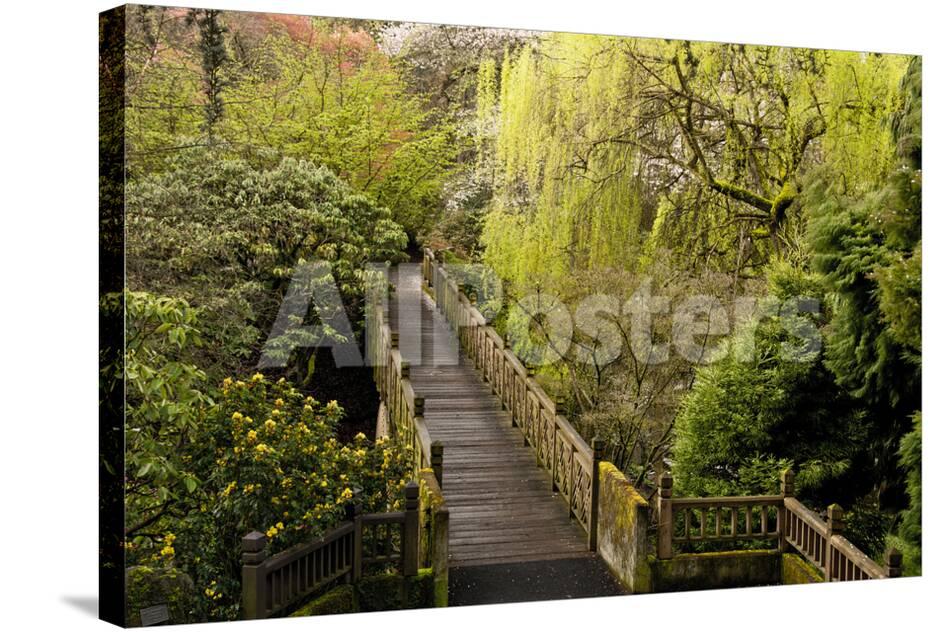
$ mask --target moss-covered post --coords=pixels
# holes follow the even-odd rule
[[[405,486],[405,512],[402,548],[402,572],[405,577],[411,577],[416,575],[418,570],[419,526],[419,485],[412,481]]]
[[[415,474],[424,467],[423,460],[423,450],[416,431],[416,427],[424,425],[423,418],[425,414],[425,398],[422,396],[415,395],[412,403],[413,412],[413,416],[406,421],[407,431],[406,443],[412,447],[414,451],[415,465]]]
[[[672,538],[673,532],[672,509],[672,496],[673,478],[667,473],[663,473],[659,480],[659,485],[657,539],[657,558],[663,560],[668,560],[672,558]]]
[[[266,550],[267,536],[259,532],[253,531],[242,538],[241,544],[242,554],[242,590],[243,614],[245,619],[257,619],[265,617],[265,577],[262,564],[268,556]]]
[[[600,486],[600,465],[603,458],[605,444],[604,440],[598,437],[593,437],[592,442],[593,460],[592,464],[591,483],[590,515],[588,533],[588,544],[589,550],[593,552],[597,550],[599,506]]]
[[[844,519],[842,507],[835,503],[828,506],[827,511],[826,556],[824,569],[826,581],[832,581],[836,576],[835,568],[837,565],[835,561],[837,554],[833,545],[833,536],[838,535],[843,535],[844,529]]]
[[[442,443],[438,440],[434,440],[431,445],[431,468],[438,483],[442,488],[443,482],[443,457],[444,449]]]
[[[777,528],[779,540],[778,548],[781,553],[786,553],[790,551],[790,545],[787,538],[787,513],[784,504],[784,499],[794,497],[794,488],[795,474],[790,468],[781,472],[781,495],[783,500],[783,504],[778,508],[777,515]]]
[[[895,547],[889,547],[885,553],[885,559],[886,573],[887,577],[892,578],[902,577],[902,553]]]
[[[360,580],[362,573],[362,560],[363,550],[362,541],[363,537],[362,524],[362,489],[359,487],[354,487],[352,498],[346,506],[346,519],[353,523],[353,539],[352,568],[349,579],[353,582]]]
[[[432,518],[433,528],[432,548],[430,558],[434,580],[434,607],[446,607],[448,603],[449,581],[449,569],[448,564],[449,552],[448,547],[449,525],[449,511],[444,505],[435,510]]]

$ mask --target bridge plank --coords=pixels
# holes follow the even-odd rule
[[[537,467],[534,452],[523,444],[521,432],[513,426],[511,416],[466,356],[459,351],[457,338],[430,298],[422,292],[419,270],[401,266],[396,283],[398,300],[392,301],[390,313],[392,331],[399,331],[399,351],[410,364],[411,383],[417,395],[425,397],[424,417],[431,439],[444,444],[444,471],[443,492],[450,511],[450,563],[455,567],[589,557],[585,533],[569,515],[567,505],[560,495],[553,492],[549,473]]]

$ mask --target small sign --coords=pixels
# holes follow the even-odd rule
[[[150,626],[169,621],[169,613],[167,604],[161,604],[145,608],[140,610],[140,618],[142,626]]]

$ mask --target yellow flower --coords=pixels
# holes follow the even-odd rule
[[[340,406],[336,400],[330,400],[326,406],[326,411],[329,415],[333,415],[338,414],[341,410]]]
[[[261,373],[255,373],[251,378],[253,382],[259,382],[263,381],[264,377]]]
[[[176,538],[175,534],[171,533],[167,533],[164,538],[164,542],[168,544],[173,544],[173,543],[176,539]]]
[[[233,383],[233,382],[232,378],[228,377],[223,380],[223,386],[225,389],[230,387]]]
[[[234,412],[232,415],[232,420],[236,422],[241,420],[243,419],[243,415],[239,412]]]
[[[271,538],[278,534],[278,530],[274,527],[270,527],[267,531],[266,533],[267,537]]]
[[[264,443],[260,443],[260,444],[256,446],[255,450],[260,453],[266,453],[270,451],[270,448]]]
[[[305,404],[304,407],[304,411],[307,412],[313,412],[313,409],[311,405],[307,404]]]
[[[256,441],[257,437],[257,431],[255,430],[250,430],[247,434],[247,440],[252,443]]]
[[[235,481],[231,481],[226,487],[221,494],[224,497],[228,497],[236,487],[237,485]]]
[[[276,422],[272,419],[267,419],[264,423],[264,425],[267,430],[267,431],[271,431],[275,429],[276,427]]]
[[[276,525],[275,525],[278,530],[283,530],[284,528],[284,524],[281,522],[277,522]]]
[[[366,435],[362,432],[360,432],[355,435],[354,439],[357,441],[361,441],[366,440]]]
[[[161,556],[169,559],[174,557],[175,553],[175,549],[169,544],[162,548],[160,552]]]
[[[341,495],[341,498],[345,500],[351,499],[353,497],[353,493],[351,489],[346,487],[343,491]]]
[[[284,405],[284,401],[280,398],[277,398],[274,403],[275,407],[279,408],[280,407]]]

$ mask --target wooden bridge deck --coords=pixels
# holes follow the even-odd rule
[[[443,492],[450,511],[449,551],[451,567],[590,557],[583,529],[569,517],[566,502],[553,490],[549,473],[537,466],[534,452],[524,445],[520,431],[512,427],[511,418],[464,354],[458,351],[458,340],[430,298],[422,290],[419,266],[400,265],[395,281],[399,298],[390,308],[392,330],[399,332],[399,349],[410,365],[411,382],[417,393],[425,398],[425,420],[432,438],[444,444]]]

